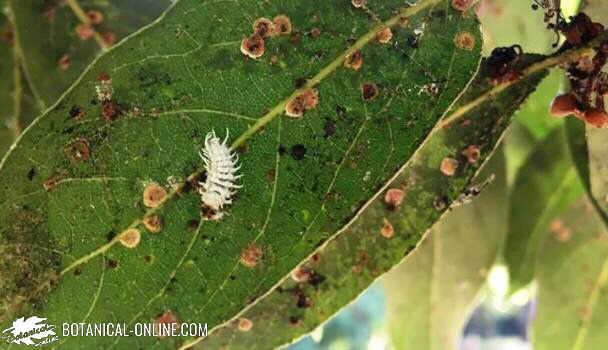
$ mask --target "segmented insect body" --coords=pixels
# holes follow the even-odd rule
[[[235,175],[240,166],[236,166],[238,160],[238,156],[230,151],[226,143],[228,139],[228,131],[223,142],[217,137],[214,130],[206,135],[205,142],[205,148],[199,153],[205,165],[207,176],[205,182],[199,182],[199,192],[201,196],[203,211],[203,217],[207,220],[217,220],[221,219],[223,215],[222,210],[225,205],[232,203],[232,196],[236,193],[236,189],[243,187],[234,183],[243,175]]]

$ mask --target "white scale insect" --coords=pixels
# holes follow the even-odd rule
[[[222,143],[213,130],[205,136],[205,147],[201,150],[200,155],[204,162],[207,175],[205,182],[199,182],[200,187],[198,191],[201,196],[203,211],[203,218],[206,220],[220,220],[223,216],[222,208],[226,205],[232,203],[232,197],[242,185],[237,185],[233,183],[243,175],[235,175],[241,166],[236,166],[238,160],[238,156],[230,150],[226,144],[229,134],[228,129]]]

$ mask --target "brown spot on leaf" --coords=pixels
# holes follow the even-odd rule
[[[73,105],[69,112],[69,117],[75,121],[76,122],[81,122],[85,117],[85,112],[83,108],[77,105]]]
[[[112,101],[104,101],[102,104],[102,113],[101,115],[104,121],[109,122],[109,123],[115,121],[122,113],[122,109],[120,105],[115,101],[111,100]]]
[[[440,171],[446,176],[453,176],[455,173],[458,167],[459,163],[457,160],[452,158],[447,157],[442,160],[440,167]]]
[[[275,27],[275,34],[278,35],[287,35],[291,34],[292,30],[292,25],[290,19],[285,15],[277,15],[273,20]]]
[[[275,181],[276,173],[274,169],[270,169],[266,174],[266,177],[268,181],[272,183],[273,182]]]
[[[168,310],[163,313],[156,316],[153,322],[154,324],[154,333],[158,334],[158,338],[168,337],[175,333],[179,332],[179,328],[181,323],[176,313],[171,310]]]
[[[90,156],[89,142],[85,139],[76,139],[67,146],[64,151],[67,158],[72,162],[81,162],[88,161]]]
[[[387,26],[386,26],[376,33],[375,40],[381,44],[385,44],[389,43],[393,36],[393,34],[391,28]]]
[[[462,151],[462,155],[466,157],[469,164],[475,164],[477,163],[479,159],[481,154],[479,146],[475,145],[469,145],[467,148]]]
[[[246,267],[251,268],[255,267],[261,260],[263,255],[262,249],[256,244],[252,244],[245,248],[242,252],[240,258],[240,263]]]
[[[158,233],[162,231],[163,227],[163,220],[161,216],[157,215],[149,215],[151,216],[147,216],[143,219],[143,223],[147,230],[152,233]]]
[[[246,318],[240,318],[238,322],[238,330],[242,332],[246,332],[250,331],[253,326],[253,322],[250,320]]]
[[[58,182],[63,178],[64,178],[64,174],[63,173],[59,173],[51,176],[44,180],[42,184],[43,188],[48,192],[52,192],[57,186]]]
[[[262,17],[256,20],[253,25],[253,32],[263,38],[267,38],[271,36],[276,35],[275,29],[275,25],[274,24],[270,19]]]
[[[241,43],[241,51],[244,55],[253,59],[257,59],[261,57],[264,53],[265,49],[265,43],[263,38],[260,35],[254,34],[249,37],[244,38]]]
[[[285,106],[285,112],[288,117],[298,118],[303,116],[306,110],[310,110],[316,108],[319,102],[319,98],[318,91],[312,88],[308,88],[303,90],[300,94],[291,99]]]
[[[309,269],[308,269],[301,267],[297,267],[296,269],[292,271],[291,276],[292,280],[299,283],[308,282],[311,278],[314,273]]]
[[[550,224],[550,231],[552,235],[557,241],[562,243],[570,240],[572,235],[571,232],[564,224],[560,219],[554,219]]]
[[[454,40],[455,45],[460,49],[471,50],[475,47],[475,38],[473,34],[469,32],[465,31],[464,31],[457,33],[457,34]]]
[[[155,208],[159,206],[163,202],[167,195],[166,190],[161,186],[155,183],[151,183],[144,188],[143,197],[143,202],[145,206],[151,208]]]
[[[320,36],[322,33],[321,29],[317,27],[315,27],[310,30],[309,34],[312,38],[316,38]]]
[[[344,65],[347,68],[351,69],[355,71],[359,71],[361,69],[363,62],[363,58],[362,54],[360,50],[356,50],[345,58]]]
[[[384,199],[385,203],[390,210],[393,210],[400,206],[404,198],[404,191],[400,189],[396,188],[391,188],[386,192],[385,197]]]
[[[132,228],[125,231],[119,236],[119,240],[122,245],[128,248],[135,248],[139,243],[141,238],[141,234],[140,231],[134,228]]]
[[[351,4],[356,8],[361,8],[365,6],[367,1],[368,0],[351,0]]]
[[[392,238],[394,235],[394,229],[391,223],[385,218],[383,218],[383,226],[380,231],[381,235],[386,238]]]
[[[364,101],[370,101],[376,98],[379,94],[379,89],[377,85],[373,83],[372,83],[367,82],[362,85],[361,89],[362,93],[362,97]]]

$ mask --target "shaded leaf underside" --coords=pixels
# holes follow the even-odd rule
[[[59,102],[31,126],[0,166],[0,196],[7,199],[0,206],[1,248],[16,258],[2,269],[0,277],[8,282],[2,291],[3,304],[19,298],[36,303],[36,314],[52,321],[148,322],[163,311],[173,310],[183,322],[207,322],[211,328],[227,320],[266,291],[353,217],[359,208],[408,159],[476,71],[480,46],[471,51],[455,48],[454,38],[459,31],[470,31],[479,43],[478,23],[471,17],[464,17],[449,6],[449,1],[422,1],[421,6],[403,10],[401,1],[388,1],[371,8],[378,17],[389,19],[398,47],[372,42],[377,26],[367,12],[352,8],[349,1],[306,4],[295,1],[278,1],[271,4],[254,1],[206,1],[182,0],[157,22],[100,57]],[[196,193],[169,189],[200,169],[199,151],[205,135],[212,130],[247,136],[240,156],[243,187],[222,221],[199,222],[199,199]],[[285,14],[292,19],[294,35],[268,40],[264,57],[256,61],[243,58],[238,48],[257,17]],[[313,78],[308,84],[317,84],[321,101],[319,107],[298,120],[282,118],[278,112],[300,78]],[[61,343],[74,348],[94,342],[97,347],[169,347],[180,339],[128,338],[64,338]],[[101,108],[95,96],[96,77],[103,72],[110,74],[114,85],[114,97],[124,112],[110,124],[100,118]],[[143,187],[152,181],[167,186],[171,194],[161,207],[151,210],[142,206]],[[252,270],[239,264],[240,251],[254,243],[263,250],[263,260]],[[340,58],[354,47],[361,46],[365,62],[360,72],[343,69]],[[115,237],[131,226],[143,231],[142,242],[132,251],[119,245]],[[145,214],[156,213],[164,218],[164,230],[158,235],[145,233],[140,223]],[[77,140],[86,140],[91,154],[85,162],[69,158],[69,145]],[[380,96],[366,104],[361,97],[361,85],[368,80],[380,86]],[[417,48],[405,45],[414,28],[423,28],[425,33]],[[397,26],[397,10],[413,16],[407,28]],[[307,149],[303,160],[288,154],[295,144]],[[58,179],[56,189],[47,193],[41,184],[51,177]],[[439,94],[430,96],[422,87],[433,82],[439,83]],[[69,118],[73,108],[83,109],[84,120]],[[317,38],[305,34],[317,26],[323,33]],[[414,245],[421,232],[415,229],[407,240]],[[326,123],[332,123],[336,133],[326,137]],[[30,287],[41,295],[20,289],[24,283]]]

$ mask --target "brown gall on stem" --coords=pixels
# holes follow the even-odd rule
[[[65,54],[61,56],[58,61],[58,66],[60,70],[64,72],[68,70],[71,62],[70,57],[68,54]]]
[[[380,233],[383,237],[388,238],[392,238],[394,235],[394,229],[391,223],[385,218],[383,218],[383,226],[380,231]]]
[[[102,23],[104,19],[103,13],[98,10],[95,10],[91,9],[86,12],[87,17],[88,17],[91,24],[94,25],[98,25]]]
[[[363,62],[363,58],[362,54],[360,50],[356,50],[345,58],[344,65],[347,68],[351,69],[355,71],[359,71],[361,69]]]
[[[120,243],[124,246],[131,249],[137,247],[141,239],[141,235],[140,231],[134,228],[131,228],[121,234],[118,239],[119,239]]]
[[[459,165],[459,162],[455,159],[447,157],[442,160],[440,167],[440,172],[446,176],[453,176],[455,173]]]
[[[264,40],[259,34],[254,34],[249,37],[244,38],[241,43],[241,51],[244,55],[253,59],[257,59],[263,56],[265,49],[265,44]]]
[[[386,44],[390,42],[393,36],[393,35],[392,31],[390,27],[384,26],[381,30],[376,33],[375,39],[378,43],[382,44]]]
[[[452,0],[451,3],[453,8],[459,11],[461,11],[463,12],[468,10],[471,6],[473,2],[473,0]]]
[[[379,89],[377,85],[373,83],[367,82],[362,85],[361,89],[362,95],[363,100],[367,102],[372,100],[376,98],[379,94]]]
[[[261,248],[255,244],[252,244],[245,248],[242,252],[240,256],[240,263],[246,267],[250,268],[254,267],[260,263],[263,256],[263,253]]]
[[[116,40],[116,36],[114,32],[109,31],[101,34],[102,39],[104,43],[108,46],[112,46],[115,42]]]
[[[75,29],[75,31],[79,39],[83,41],[90,40],[88,39],[92,38],[95,33],[94,29],[89,25],[87,24],[82,23],[78,25],[77,25]]]
[[[162,217],[158,215],[152,215],[144,217],[143,222],[144,225],[147,230],[151,233],[158,233],[162,231],[164,222],[163,221]]]
[[[253,326],[253,322],[250,320],[246,318],[240,318],[238,322],[238,330],[242,332],[247,332],[251,330]]]
[[[403,190],[396,188],[390,188],[392,189],[387,190],[386,195],[385,193],[384,201],[386,205],[390,210],[394,210],[400,206],[403,201],[405,194]]]
[[[161,186],[155,183],[151,183],[144,188],[143,197],[143,202],[146,207],[152,208],[156,208],[160,206],[166,198],[167,194],[166,190]]]
[[[65,148],[64,152],[66,156],[72,163],[81,162],[85,162],[89,160],[90,155],[89,142],[85,139],[80,138],[73,141]]]
[[[473,50],[475,46],[475,37],[472,33],[464,31],[458,33],[457,34],[454,40],[456,47],[466,50]]]
[[[258,35],[264,39],[276,35],[276,31],[274,22],[267,18],[262,17],[256,20],[253,25],[253,33]]]
[[[290,19],[285,15],[277,15],[273,20],[273,21],[275,28],[275,35],[288,35],[292,33],[292,25]]]

